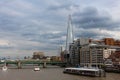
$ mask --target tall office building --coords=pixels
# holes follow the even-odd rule
[[[69,64],[71,57],[71,55],[69,51],[70,50],[69,47],[70,44],[73,43],[74,38],[73,37],[73,28],[72,24],[71,15],[69,15],[68,22],[67,31],[66,40],[66,44],[65,53],[66,59],[65,59]]]
[[[66,43],[66,50],[69,51],[69,45],[71,42],[72,44],[74,39],[73,36],[73,28],[72,24],[71,15],[69,15],[68,24],[67,30]]]
[[[75,66],[80,64],[80,50],[83,45],[85,45],[89,44],[89,39],[87,38],[80,38],[76,40],[74,40],[74,42],[70,44],[69,48],[69,52],[71,56],[70,57],[70,61],[71,65]]]

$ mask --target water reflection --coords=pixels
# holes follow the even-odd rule
[[[47,69],[42,68],[41,70],[36,72],[32,69],[9,69],[8,71],[4,71],[0,70],[0,80],[120,80],[120,74],[118,73],[107,73],[106,77],[92,77],[82,76],[69,74],[65,74],[61,71],[63,71],[63,68],[59,68],[55,67],[57,68],[45,68]]]

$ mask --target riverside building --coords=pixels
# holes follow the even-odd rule
[[[104,50],[105,50],[109,47],[105,45],[101,45],[95,44],[89,43],[91,44],[83,45],[80,49],[80,65],[83,66],[92,67],[90,66],[102,67],[100,66],[104,65]]]
[[[87,38],[80,38],[78,39],[74,41],[73,40],[73,44],[72,42],[69,46],[70,60],[71,65],[76,66],[74,65],[79,65],[80,63],[80,50],[81,46],[89,43],[89,39]]]
[[[78,39],[72,43],[70,44],[69,49],[71,50],[69,50],[71,58],[70,59],[71,65],[76,66],[76,65],[85,66],[99,66],[99,67],[103,65],[104,63],[104,52],[108,50],[109,48],[108,49],[109,46],[102,44],[95,44],[89,41],[91,40],[87,38],[81,38],[79,39]]]

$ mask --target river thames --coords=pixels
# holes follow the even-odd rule
[[[68,74],[64,74],[63,72],[63,68],[43,68],[39,71],[33,71],[33,69],[8,69],[8,71],[4,71],[0,70],[0,80],[120,80],[120,74],[118,73],[108,73],[107,72],[106,77],[91,77],[76,75]]]

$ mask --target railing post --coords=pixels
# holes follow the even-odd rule
[[[43,62],[43,68],[46,68],[47,67],[46,62]]]
[[[21,62],[19,60],[18,62],[17,66],[18,64],[18,69],[21,69],[22,67]]]

